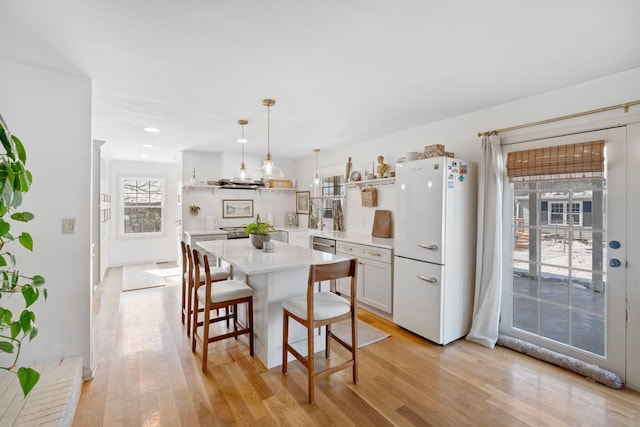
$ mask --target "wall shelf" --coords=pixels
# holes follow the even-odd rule
[[[373,187],[377,187],[395,184],[395,177],[391,178],[386,178],[367,180],[354,182],[350,182],[346,183],[347,188],[353,188],[357,187],[360,188]]]

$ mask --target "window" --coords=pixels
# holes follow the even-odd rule
[[[121,194],[123,211],[122,230],[124,235],[129,236],[158,234],[163,232],[164,180],[160,179],[140,178],[123,178],[121,181]]]
[[[323,204],[322,208],[323,214],[323,218],[328,219],[333,218],[333,201],[344,196],[344,177],[340,175],[341,176],[334,176],[322,179],[322,190]]]

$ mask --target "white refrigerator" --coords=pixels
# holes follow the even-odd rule
[[[475,164],[459,159],[444,157],[437,157],[396,164],[396,190],[394,230],[395,236],[393,320],[396,324],[436,343],[443,345],[466,335],[470,328],[473,306],[475,271],[477,172]]]

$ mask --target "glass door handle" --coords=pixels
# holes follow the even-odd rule
[[[608,262],[609,267],[616,268],[621,266],[621,264],[620,260],[613,258],[611,260],[610,258],[609,264]]]

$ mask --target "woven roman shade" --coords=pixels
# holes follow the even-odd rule
[[[604,140],[599,140],[574,144],[541,148],[507,153],[507,174],[511,182],[537,180],[604,177]]]

